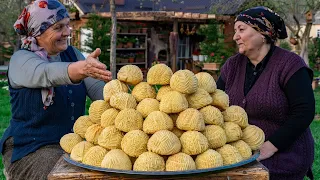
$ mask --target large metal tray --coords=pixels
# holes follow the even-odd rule
[[[173,178],[179,176],[179,177],[194,176],[205,175],[219,172],[248,164],[254,161],[259,157],[260,153],[259,151],[255,151],[252,156],[248,159],[242,161],[231,165],[222,166],[214,168],[196,170],[180,171],[134,171],[111,169],[92,166],[88,165],[75,161],[71,159],[69,154],[65,154],[63,157],[65,161],[76,166],[91,170],[103,172],[107,172],[110,175],[128,177],[153,178]]]

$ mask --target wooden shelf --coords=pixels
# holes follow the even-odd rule
[[[131,63],[116,63],[116,65],[131,65],[129,64],[134,65],[144,64],[147,62],[135,62]]]
[[[128,65],[139,65],[140,68],[145,68],[146,70],[148,65],[147,60],[148,55],[147,33],[117,33],[118,37],[120,36],[121,37],[127,36],[129,38],[134,38],[139,39],[139,46],[136,47],[144,47],[142,48],[116,48],[116,55],[119,59],[120,58],[124,55],[130,55],[131,58],[131,54],[139,55],[139,59],[137,59],[137,62],[133,62],[131,63],[127,61],[121,61],[123,60],[117,61],[120,63],[116,63],[117,68],[120,68],[121,66]],[[143,54],[145,58],[141,59],[141,57],[144,57],[139,54]],[[107,50],[110,51],[110,49]]]
[[[145,36],[148,34],[146,33],[117,33],[117,35],[132,35],[141,36]],[[112,34],[110,33],[105,34],[110,36]]]
[[[116,50],[126,51],[133,50],[145,50],[145,48],[116,48]],[[109,51],[110,51],[110,49],[106,49]]]
[[[138,35],[145,36],[148,34],[144,33],[117,33],[117,35],[135,35],[140,36]]]

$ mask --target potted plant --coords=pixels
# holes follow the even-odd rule
[[[205,60],[205,55],[200,54],[199,57],[199,61],[202,62]]]
[[[138,33],[139,31],[139,26],[135,25],[131,25],[129,30],[131,34],[132,33]]]
[[[145,57],[144,52],[137,52],[137,54],[135,56],[135,62],[144,62],[145,61]]]
[[[123,26],[122,25],[118,23],[117,26],[117,33],[118,33],[122,32]]]
[[[127,54],[123,54],[121,60],[120,58],[121,62],[122,63],[128,63],[128,55]]]
[[[207,70],[219,70],[220,68],[221,63],[224,61],[224,56],[222,56],[218,57],[213,51],[208,57],[208,58],[203,64],[203,68]]]
[[[141,33],[145,33],[143,34],[147,33],[148,27],[147,29],[147,24],[146,23],[142,23],[141,26],[142,26],[141,31]]]
[[[133,53],[129,53],[128,57],[129,57],[128,61],[129,63],[133,63],[134,62],[135,54]]]
[[[119,38],[118,36],[117,40],[117,44],[116,48],[122,48],[123,46],[123,38]]]
[[[193,51],[192,56],[193,61],[198,61],[199,59],[200,52],[198,50],[194,50],[196,51]]]
[[[132,36],[128,38],[127,41],[127,48],[133,48],[134,43],[136,42],[136,38]]]
[[[123,45],[123,48],[127,48],[128,38],[127,36],[125,36],[122,38],[121,39]]]

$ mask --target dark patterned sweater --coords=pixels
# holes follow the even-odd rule
[[[221,69],[221,76],[225,83],[225,91],[229,96],[231,105],[239,105],[245,109],[249,118],[249,123],[260,127],[264,132],[267,139],[273,135],[276,131],[288,121],[289,113],[289,106],[288,100],[283,90],[288,81],[292,76],[296,72],[300,69],[307,66],[299,56],[295,54],[277,47],[276,47],[265,68],[248,93],[245,96],[244,89],[247,60],[246,56],[238,54],[230,58]],[[302,133],[292,145],[283,151],[279,151],[271,157],[261,162],[269,169],[271,175],[271,179],[303,179],[303,177],[311,166],[314,158],[314,141],[309,128],[307,128],[304,133]]]

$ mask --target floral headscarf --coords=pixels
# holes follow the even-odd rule
[[[257,7],[251,8],[242,12],[236,17],[235,22],[237,21],[241,21],[245,23],[253,28],[263,35],[267,36],[268,37],[274,42],[278,39],[284,39],[288,37],[287,34],[285,25],[283,20],[278,14],[274,12],[270,9],[262,6]]]
[[[31,4],[24,8],[22,13],[18,18],[14,25],[14,28],[17,33],[23,37],[21,38],[22,44],[21,49],[28,50],[34,52],[38,55],[44,60],[49,61],[48,54],[45,49],[39,46],[38,45],[35,37],[39,36],[47,30],[50,26],[63,19],[69,17],[66,8],[57,0],[36,0]],[[54,90],[53,86],[49,88],[42,88],[42,98],[44,105],[45,109],[53,103]]]

